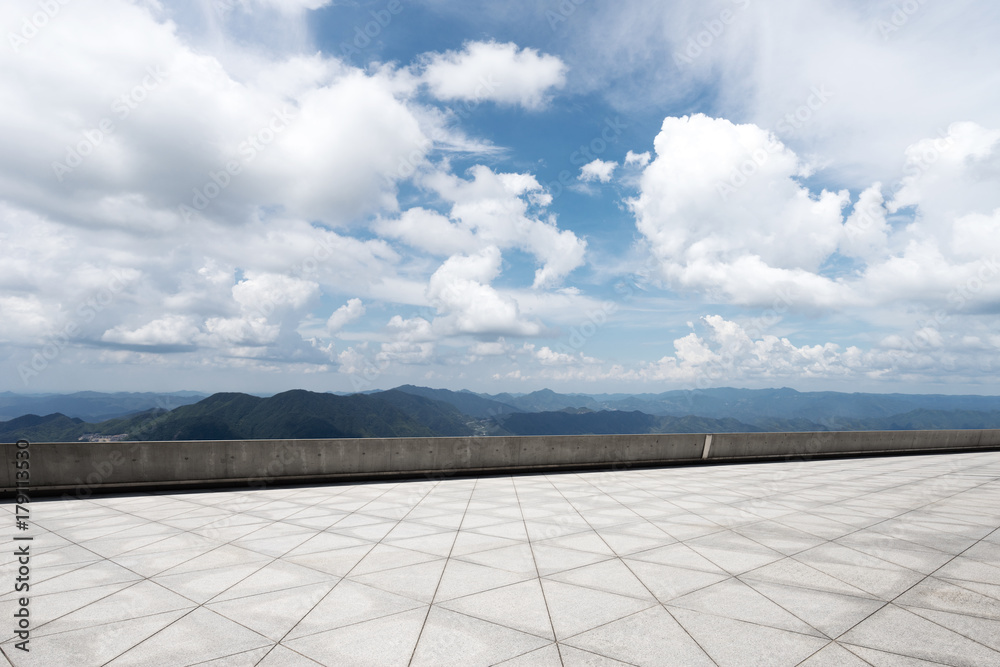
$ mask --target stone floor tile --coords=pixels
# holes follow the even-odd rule
[[[558,639],[561,640],[651,607],[657,604],[652,600],[642,600],[570,584],[550,580],[542,579],[542,586],[552,622]]]
[[[753,588],[735,578],[731,578],[670,600],[671,607],[678,607],[717,615],[799,633],[817,636],[822,636],[819,631],[777,604]]]
[[[520,582],[535,577],[534,573],[518,573],[502,569],[455,559],[451,559],[447,563],[436,594],[436,601],[441,602]]]
[[[252,574],[263,567],[264,563],[251,563],[173,574],[169,573],[158,575],[150,580],[170,590],[195,602],[201,604],[208,601]]]
[[[555,639],[545,599],[538,579],[532,579],[523,582],[496,588],[438,603],[440,607],[461,613],[527,633],[551,640]]]
[[[474,553],[462,556],[453,556],[452,561],[466,562],[493,567],[518,574],[533,577],[538,575],[532,550],[529,544],[523,543],[518,545]]]
[[[676,665],[714,667],[715,663],[669,613],[660,606],[656,606],[619,620],[611,622],[565,640],[563,644],[615,660],[621,663],[607,663],[602,660],[590,660],[587,656],[573,655],[568,664],[586,665],[619,664],[636,664],[653,667],[659,666],[668,667]]]
[[[263,647],[247,651],[241,652],[217,658],[202,662],[193,663],[190,667],[244,667],[248,665],[257,665],[268,653],[271,647]],[[316,663],[310,661],[306,663],[310,667],[316,667]]]
[[[576,648],[564,643],[558,647],[562,662],[562,667],[626,667],[636,664],[633,662],[627,663],[594,653]]]
[[[777,552],[787,556],[819,545],[825,542],[824,539],[789,526],[772,521],[765,521],[739,527],[734,529],[735,532]]]
[[[832,642],[814,654],[801,663],[799,667],[868,667],[868,663],[846,649],[833,642]]]
[[[724,570],[683,543],[678,543],[631,554],[630,559],[645,561],[676,567],[703,571],[717,574],[730,575]]]
[[[797,554],[792,558],[826,574],[839,579],[884,600],[890,600],[901,594],[923,579],[924,575],[905,567],[838,545],[828,544]]]
[[[284,557],[290,557],[351,547],[366,545],[371,548],[375,543],[367,540],[328,532],[319,532],[289,551]]]
[[[934,572],[935,576],[954,580],[955,579],[978,582],[1000,586],[1000,561],[995,561],[991,563],[980,561],[958,556],[939,569]]]
[[[276,642],[280,640],[308,614],[336,585],[336,581],[311,584],[217,602],[207,603],[207,608]]]
[[[789,557],[782,560],[747,572],[740,575],[740,579],[748,582],[753,581],[759,581],[799,587],[859,597],[876,598],[876,596],[839,579]]]
[[[940,667],[944,663],[927,661],[908,656],[871,649],[864,647],[841,643],[843,647],[875,667]]]
[[[348,580],[342,580],[288,633],[288,640],[309,635],[344,626],[372,620],[426,606],[410,598],[397,595]]]
[[[193,557],[159,573],[165,575],[173,575],[232,566],[239,566],[256,564],[260,566],[274,559],[265,555],[233,545],[226,544],[202,553],[195,552],[190,554]],[[122,560],[126,560],[132,556],[125,556]]]
[[[360,545],[360,546],[335,549],[294,556],[287,555],[281,559],[287,562],[296,564],[339,577],[345,576],[353,570],[357,564],[369,554],[375,545],[371,544]]]
[[[984,645],[996,651],[1000,651],[1000,621],[966,614],[960,614],[916,607],[902,607],[908,611],[947,628]]]
[[[434,555],[384,544],[377,544],[358,563],[350,573],[352,575],[358,575],[371,573],[394,568],[426,562],[438,559]]]
[[[198,608],[108,663],[108,667],[144,667],[151,664],[170,665],[189,665],[194,663],[268,646],[272,643],[265,637],[205,608]]]
[[[607,529],[596,532],[614,553],[620,556],[625,556],[665,546],[676,541],[660,531],[660,537],[637,535],[612,529]]]
[[[859,597],[813,589],[749,580],[747,584],[768,598],[828,637],[836,638],[884,606],[885,602],[865,597]]]
[[[1000,665],[1000,653],[913,613],[894,605],[889,605],[884,608],[842,636],[840,642],[913,657],[958,667],[980,667],[984,665]]]
[[[256,667],[326,667],[321,663],[316,661],[280,644],[270,647],[270,650],[256,662],[247,661],[243,664],[252,664]]]
[[[411,663],[412,667],[473,667],[493,665],[547,645],[551,641],[542,638],[435,606],[431,608],[421,634]]]
[[[547,579],[573,584],[607,592],[643,599],[651,598],[652,594],[621,559],[611,559],[594,564],[547,575]]]
[[[548,646],[528,652],[516,657],[497,663],[497,667],[564,667],[564,663],[560,655],[560,649],[555,643]]]
[[[668,611],[694,639],[719,667],[790,667],[796,665],[825,646],[829,640],[706,613],[668,606]]]
[[[275,560],[268,563],[226,590],[213,597],[213,602],[217,602],[267,593],[313,584],[319,584],[336,580],[336,578],[299,565],[281,560]]]
[[[465,532],[463,529],[453,540],[453,546],[450,553],[455,556],[461,556],[482,551],[517,545],[524,542],[520,540],[473,532]]]
[[[724,572],[717,573],[707,572],[636,560],[628,558],[623,560],[630,570],[660,602],[667,602],[673,599],[728,579],[731,576]]]
[[[975,591],[975,582],[961,585],[934,577],[928,577],[894,600],[899,605],[911,607],[919,607],[962,614],[971,614],[1000,621],[1000,600]]]
[[[447,561],[443,558],[437,560],[359,575],[350,575],[349,579],[375,588],[411,598],[420,602],[428,604],[432,602]]]

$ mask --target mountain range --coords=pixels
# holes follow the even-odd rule
[[[404,385],[392,390],[343,395],[294,390],[264,398],[242,393],[106,394],[83,392],[77,394],[30,396],[0,393],[0,408],[9,412],[20,406],[60,406],[63,410],[41,415],[28,413],[0,422],[0,441],[11,442],[23,437],[31,441],[126,440],[190,440],[497,435],[531,435],[694,432],[699,433],[788,431],[1000,428],[1000,397],[819,392],[798,392],[789,388],[757,390],[725,388],[648,394],[561,394],[546,389],[526,394],[485,394]]]

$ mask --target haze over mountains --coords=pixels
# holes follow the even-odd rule
[[[23,412],[0,423],[0,440],[65,441],[110,439],[127,440],[192,440],[225,439],[588,434],[633,433],[1000,428],[1000,396],[967,396],[799,392],[788,388],[757,390],[725,388],[643,394],[560,394],[546,389],[526,394],[485,394],[405,385],[392,390],[345,395],[294,390],[264,398],[241,393],[218,393],[207,397],[193,392],[158,394],[80,392],[76,394],[32,396],[0,393],[0,412]]]

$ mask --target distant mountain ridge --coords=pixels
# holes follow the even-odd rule
[[[507,402],[524,412],[554,411],[569,407],[585,407],[594,410],[613,410],[638,411],[661,416],[683,416],[692,415],[719,419],[730,418],[753,423],[757,420],[770,418],[789,419],[805,419],[819,423],[840,418],[859,419],[891,416],[921,409],[934,410],[967,410],[981,412],[1000,411],[1000,396],[845,393],[839,392],[801,392],[788,388],[754,390],[727,388],[712,388],[701,390],[677,390],[653,394],[561,394],[545,390],[519,396],[480,394],[486,398]]]
[[[94,422],[60,413],[22,415],[0,423],[0,440],[65,441],[108,439],[169,440],[402,437],[489,435],[528,435],[699,432],[712,433],[733,432],[1000,428],[1000,397],[979,396],[955,397],[909,395],[843,394],[832,392],[800,393],[790,389],[764,390],[725,389],[635,395],[613,394],[561,394],[548,390],[522,394],[481,395],[468,392],[403,385],[393,390],[345,395],[294,390],[264,398],[241,393],[220,393],[171,409],[158,408]],[[685,403],[693,408],[684,413]]]
[[[209,394],[187,391],[167,393],[139,392],[124,392],[106,393],[85,391],[68,394],[43,394],[25,395],[8,392],[0,392],[0,421],[7,420],[27,414],[46,415],[53,413],[61,413],[69,417],[92,421],[102,421],[157,408],[169,410],[184,405],[194,403],[205,398]]]

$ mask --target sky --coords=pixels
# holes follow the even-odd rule
[[[357,0],[8,0],[0,12],[0,391],[28,393],[83,391],[367,391],[405,384],[478,391],[654,392],[721,386],[874,392],[1000,394],[1000,4],[980,1],[603,0]]]

